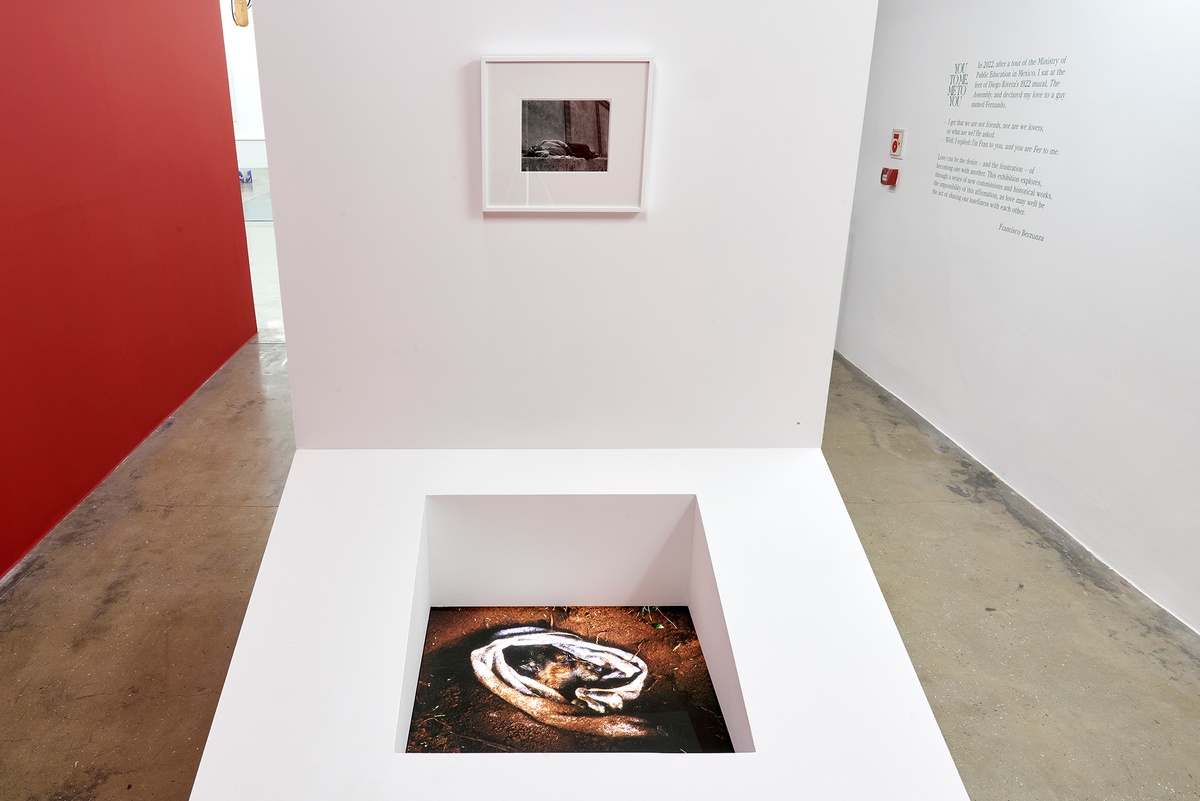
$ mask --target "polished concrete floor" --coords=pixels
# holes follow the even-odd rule
[[[970,795],[976,801],[1200,798],[1200,638],[1145,599],[899,403],[840,360],[835,360],[826,428],[826,455]],[[187,799],[294,448],[283,337],[271,275],[274,255],[270,223],[247,223],[262,331],[137,450],[0,584],[0,800]]]
[[[823,450],[971,798],[976,801],[1200,799],[1200,638],[1091,556],[1052,523],[905,406],[839,358],[834,362]]]

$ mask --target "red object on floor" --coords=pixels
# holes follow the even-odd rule
[[[5,173],[0,185],[0,574],[7,571],[256,331],[238,183],[232,178],[237,168],[219,6],[205,0],[184,0],[123,8],[104,3],[11,4],[0,32],[0,74],[4,75],[0,141]]]

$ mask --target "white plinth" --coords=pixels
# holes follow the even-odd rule
[[[563,792],[572,776],[587,795],[609,788],[635,796],[658,792],[702,798],[751,793],[758,798],[963,800],[967,797],[823,458],[816,449],[713,450],[299,451],[295,459],[193,790],[192,801],[243,799],[526,799],[544,783]],[[736,754],[409,754],[396,746],[407,726],[428,603],[669,603],[679,598],[690,604],[738,750]],[[509,550],[495,544],[518,534],[541,509],[551,518],[579,520],[583,540],[597,540],[585,562],[558,551],[537,552],[537,535]],[[649,533],[622,544],[603,536],[622,517],[620,500],[596,496],[661,496],[632,501],[629,519]],[[470,533],[496,510],[509,519],[486,537]],[[523,580],[489,585],[498,568]],[[568,496],[543,503],[533,496]]]

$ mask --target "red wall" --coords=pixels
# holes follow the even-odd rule
[[[0,28],[0,368],[0,574],[6,572],[146,436],[255,333],[255,325],[218,3],[207,0],[128,4],[84,0],[55,3],[6,3]]]

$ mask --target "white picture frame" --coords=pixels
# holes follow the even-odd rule
[[[490,57],[481,59],[482,204],[483,212],[601,212],[635,214],[644,211],[653,64],[652,59],[639,57]],[[566,122],[545,122],[541,117],[553,117],[556,107]]]

